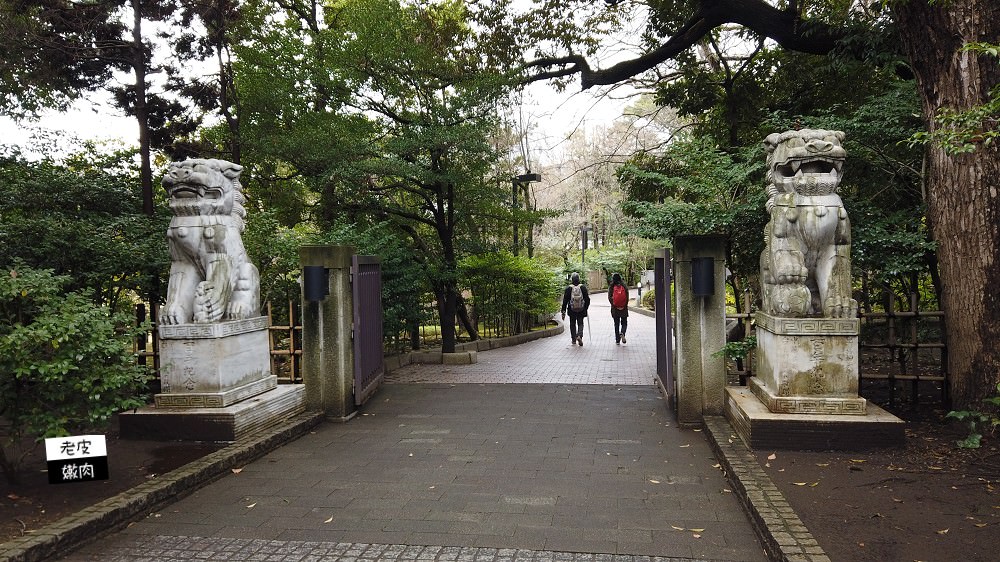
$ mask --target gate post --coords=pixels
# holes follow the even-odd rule
[[[302,296],[302,376],[306,392],[306,407],[310,410],[321,410],[330,420],[347,421],[356,414],[353,395],[353,378],[354,360],[352,342],[353,300],[350,278],[354,248],[349,246],[303,246],[298,250],[303,271]]]
[[[677,309],[676,313],[677,331],[677,422],[683,426],[701,425],[703,415],[722,415],[724,410],[726,366],[721,351],[725,344],[725,238],[720,236],[678,236],[674,241],[676,271],[675,286]]]

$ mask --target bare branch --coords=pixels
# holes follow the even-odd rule
[[[774,41],[783,47],[795,51],[814,54],[827,54],[835,47],[837,40],[842,37],[842,32],[824,23],[810,20],[800,20],[798,14],[787,10],[780,10],[761,0],[701,0],[694,14],[675,34],[653,50],[638,57],[618,63],[606,69],[592,69],[584,57],[577,55],[543,58],[528,63],[525,67],[543,69],[530,75],[528,81],[535,81],[569,76],[579,73],[584,91],[594,86],[614,84],[636,76],[650,70],[690,48],[717,27],[727,24],[738,24]]]

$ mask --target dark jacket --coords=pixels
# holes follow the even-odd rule
[[[576,312],[569,309],[569,306],[572,294],[572,285],[567,286],[564,291],[564,295],[562,303],[561,312],[564,314],[568,312],[571,317],[583,317],[587,316],[587,310],[590,304],[590,300],[589,293],[586,286],[581,284],[581,286],[584,302],[584,310],[581,312]]]

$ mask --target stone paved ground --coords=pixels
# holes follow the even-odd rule
[[[652,319],[633,313],[627,346],[615,347],[607,308],[595,299],[590,338],[584,347],[570,346],[568,334],[514,347],[479,353],[479,364],[467,366],[414,365],[394,373],[357,418],[345,424],[328,423],[115,534],[67,556],[64,560],[193,560],[543,560],[631,562],[650,560],[766,560],[760,544],[701,432],[676,428],[653,383]]]
[[[653,318],[634,312],[630,313],[626,345],[616,346],[609,305],[604,292],[593,295],[589,318],[584,324],[584,346],[571,345],[568,326],[563,334],[520,345],[478,353],[478,363],[471,365],[413,365],[389,374],[388,382],[487,383],[549,383],[584,384],[652,385],[655,377],[655,335]]]

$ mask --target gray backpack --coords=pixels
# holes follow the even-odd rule
[[[582,285],[573,285],[571,291],[571,295],[569,303],[569,309],[574,312],[581,312],[585,310],[585,303],[582,289]]]

